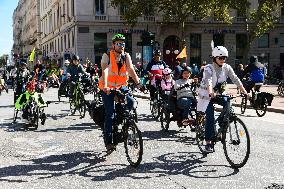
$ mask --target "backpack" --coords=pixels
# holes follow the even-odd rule
[[[251,81],[255,82],[256,83],[262,83],[264,80],[264,73],[262,68],[257,68],[253,70],[252,69],[250,76]]]

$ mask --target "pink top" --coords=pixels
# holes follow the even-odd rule
[[[175,82],[173,79],[170,79],[166,80],[162,79],[161,82],[161,87],[163,91],[167,91],[172,90],[170,89],[174,86]]]

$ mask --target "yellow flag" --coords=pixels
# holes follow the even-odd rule
[[[180,52],[176,58],[176,59],[181,58],[187,58],[187,52],[186,54],[187,50],[186,52],[186,47],[184,47],[181,52]]]
[[[31,53],[29,57],[29,61],[31,62],[34,61],[35,55],[35,48],[34,48]]]

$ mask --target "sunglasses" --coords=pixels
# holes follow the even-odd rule
[[[119,47],[125,47],[125,43],[116,43],[115,45]]]
[[[228,58],[224,56],[220,56],[222,57],[217,57],[217,59],[222,60],[226,60]]]

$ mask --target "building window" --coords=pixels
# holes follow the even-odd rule
[[[131,55],[132,55],[132,34],[130,33],[127,33],[123,34],[125,37],[125,51]]]
[[[258,48],[269,48],[269,34],[267,33],[265,34],[264,34],[259,38],[258,39]]]
[[[79,34],[80,33],[89,33],[89,27],[78,27]]]
[[[94,46],[95,62],[96,64],[100,65],[101,58],[103,54],[103,53],[107,52],[107,33],[95,33],[94,36]]]
[[[120,15],[125,15],[128,10],[128,6],[125,4],[120,4]]]
[[[284,33],[281,33],[279,39],[279,43],[280,47],[284,47]]]
[[[105,10],[104,5],[105,7],[104,3],[104,0],[95,0],[95,5],[96,15],[104,15],[105,14]]]
[[[222,34],[216,33],[218,34],[213,34],[214,47],[219,46],[224,46],[224,34]]]
[[[201,62],[201,34],[190,34],[190,62],[193,64],[195,64],[199,66],[200,68]]]
[[[247,34],[236,34],[236,59],[240,60],[237,62],[242,63],[244,62],[241,62],[243,58],[243,56],[245,53],[245,49],[247,45],[248,41]]]

